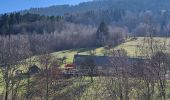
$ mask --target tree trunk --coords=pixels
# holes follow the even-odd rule
[[[6,82],[5,91],[5,100],[8,100],[8,98],[9,92],[8,94],[9,90],[8,92],[9,86],[9,72],[8,74],[9,70],[9,66],[8,65],[5,73]]]
[[[27,95],[26,99],[29,100],[30,92],[30,73],[28,73],[27,82]]]
[[[6,88],[5,91],[6,89],[5,94],[5,100],[8,100],[8,93],[9,95],[8,91],[9,83],[8,81],[6,84]]]
[[[128,78],[126,78],[125,81],[125,100],[129,100],[129,95],[128,97],[129,93],[129,89]]]
[[[46,75],[46,100],[48,100],[49,96],[48,98],[49,94],[49,85],[48,87],[49,83],[49,79],[48,68],[48,62],[46,60],[46,67],[45,65],[46,69],[46,72],[47,70]]]
[[[120,96],[120,100],[123,100],[122,87],[120,83],[119,84]]]
[[[93,76],[91,74],[91,83],[93,83]]]

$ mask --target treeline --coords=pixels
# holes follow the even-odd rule
[[[28,13],[21,15],[23,14],[17,13],[12,13],[10,14],[4,14],[0,16],[0,35],[4,35],[19,34],[24,34],[28,33],[33,34],[31,33],[41,34],[45,32],[49,32],[47,33],[53,32],[57,29],[59,28],[55,26],[58,24],[62,25],[60,23],[60,22],[62,19],[62,17],[58,16],[57,17],[51,16],[50,17],[46,16],[41,16],[37,14],[32,14]]]
[[[170,14],[168,10],[161,10],[157,12],[155,12],[151,10],[143,10],[136,12],[123,9],[120,7],[117,8],[113,7],[108,8],[110,9],[104,10],[92,10],[84,12],[79,13],[67,14],[64,16],[65,20],[72,23],[90,25],[97,26],[99,25],[101,21],[105,21],[106,24],[111,26],[114,27],[120,27],[128,30],[129,33],[132,33],[133,36],[147,36],[148,34],[146,33],[151,27],[154,28],[155,34],[154,32],[153,36],[168,36],[170,35],[168,31],[169,31],[170,18],[169,20],[169,18]]]
[[[42,44],[46,37],[48,40],[47,45],[52,45],[53,49],[53,52],[56,51],[69,49],[84,48],[89,48],[105,46],[109,47],[113,47],[118,45],[124,42],[128,36],[126,33],[127,33],[127,30],[125,30],[122,28],[114,28],[110,26],[107,26],[103,21],[99,26],[98,28],[95,27],[76,24],[69,24],[65,25],[64,30],[63,30],[60,32],[54,32],[50,34],[46,33],[42,34],[39,34],[25,35],[29,37],[31,45],[29,45],[33,48],[36,48],[32,51],[36,51],[37,53],[40,52],[36,50],[37,47],[35,47],[41,45]]]
[[[146,30],[149,30],[150,27],[154,28],[154,32],[153,36],[169,36],[170,16],[169,7],[168,3],[170,2],[167,0],[160,1],[156,0],[145,0],[141,1],[131,0],[95,0],[95,1],[83,3],[73,6],[66,5],[60,6],[55,6],[44,8],[33,9],[25,11],[24,12],[24,13],[29,12],[34,14],[38,14],[48,16],[56,16],[60,15],[63,16],[64,20],[72,23],[90,25],[97,27],[100,23],[101,21],[105,21],[107,25],[110,25],[114,27],[120,27],[128,30],[129,33],[132,33],[133,36],[147,36]]]
[[[77,13],[69,13],[64,15],[65,20],[69,22],[76,23],[77,23],[80,24],[78,23],[89,25],[89,24],[92,25],[96,26],[100,24],[101,21],[105,21],[105,23],[110,24],[112,24],[114,22],[120,22],[122,20],[126,13],[124,9],[112,7],[106,10],[98,9],[100,10],[91,10],[83,12]]]
[[[51,17],[46,16],[42,16],[34,14],[27,13],[27,14],[22,15],[19,13],[10,13],[12,14],[7,14],[1,15],[0,20],[0,35],[2,36],[21,35],[27,35],[31,38],[35,40],[31,40],[35,42],[37,41],[41,41],[41,38],[46,36],[50,38],[51,40],[51,44],[55,44],[54,48],[56,49],[54,50],[62,50],[76,48],[86,48],[91,47],[104,46],[107,44],[111,45],[109,46],[114,46],[119,44],[123,42],[128,33],[127,30],[120,27],[115,27],[107,24],[106,21],[102,21],[102,22],[95,26],[90,24],[84,24],[72,22],[70,22],[71,19],[69,20],[63,17],[57,16],[59,17],[49,16]],[[116,11],[118,13],[114,14],[122,16],[120,12]],[[31,46],[36,47],[36,42],[35,44],[31,44]],[[120,17],[117,17],[117,21],[121,19]],[[101,42],[97,44],[97,41]],[[114,41],[109,41],[112,40]]]
[[[153,36],[170,36],[170,20],[169,18],[170,14],[167,10],[163,10],[159,12],[154,12],[150,10],[148,10],[136,12],[129,11],[121,8],[117,8],[111,7],[109,9],[105,10],[91,10],[79,13],[72,13],[66,14],[63,16],[42,16],[35,14],[31,14],[29,13],[21,15],[20,13],[16,13],[6,14],[0,16],[0,35],[21,34],[36,34],[53,33],[57,32],[60,33],[65,30],[68,25],[73,24],[78,25],[82,25],[85,27],[91,26],[97,28],[103,20],[107,26],[111,26],[113,28],[121,28],[125,30],[133,36],[148,36],[148,35],[147,31],[151,30],[154,31],[152,35]],[[71,29],[70,32],[72,31]]]

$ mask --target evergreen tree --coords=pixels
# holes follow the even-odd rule
[[[1,16],[1,26],[0,24],[1,27],[0,28],[1,34],[6,35],[8,33],[9,29],[9,16],[6,14],[5,14]]]
[[[109,37],[109,30],[105,23],[103,22],[102,21],[98,29],[96,34],[96,38],[97,46],[104,46],[106,44]]]

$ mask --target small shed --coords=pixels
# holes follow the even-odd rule
[[[32,74],[36,74],[40,72],[40,68],[36,65],[34,65],[30,67],[28,73],[32,75]]]

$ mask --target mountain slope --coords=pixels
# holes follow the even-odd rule
[[[133,11],[146,10],[159,11],[164,9],[169,10],[170,8],[169,3],[170,5],[170,1],[168,0],[95,0],[93,1],[81,3],[79,5],[69,6],[71,5],[66,5],[54,6],[43,8],[31,8],[33,9],[23,11],[23,13],[30,12],[28,13],[33,13],[43,15],[54,16],[63,15],[69,13],[74,13],[83,12],[91,10],[99,10],[99,9],[103,10],[113,8],[113,7],[120,8]]]

